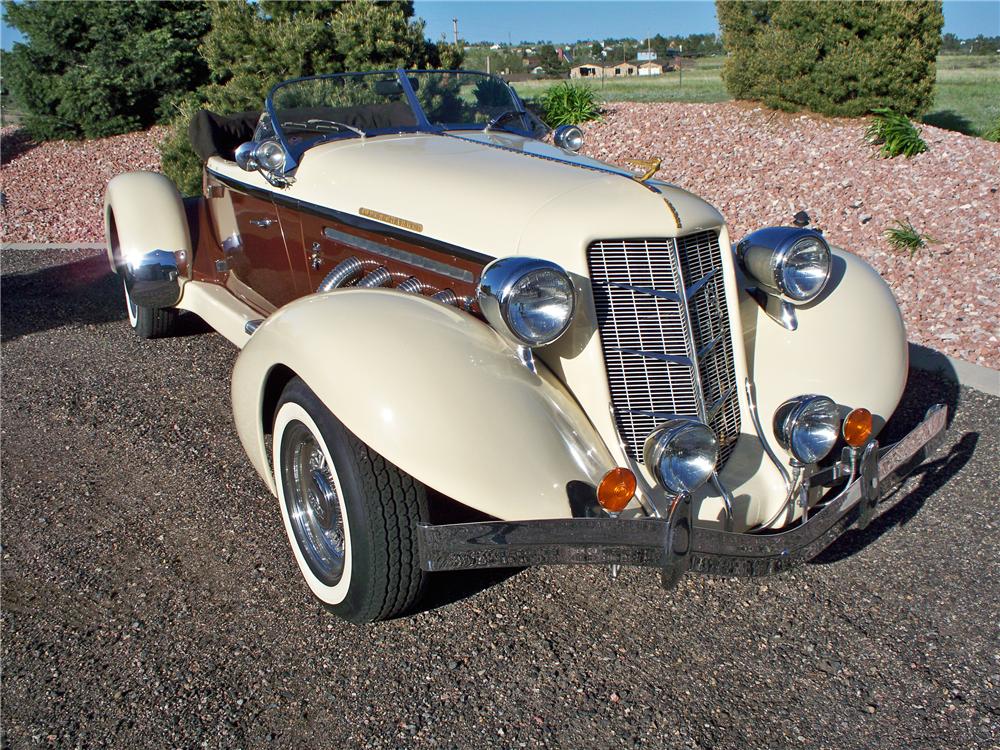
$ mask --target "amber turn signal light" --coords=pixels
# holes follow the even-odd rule
[[[597,493],[598,501],[605,510],[612,513],[617,513],[623,510],[635,494],[637,483],[634,475],[628,468],[616,467],[608,472],[601,481]]]
[[[858,448],[864,445],[871,436],[873,424],[871,411],[863,408],[858,408],[850,412],[844,421],[842,431],[846,443],[853,448]]]

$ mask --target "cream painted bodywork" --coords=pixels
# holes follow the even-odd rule
[[[492,329],[474,317],[426,298],[389,290],[346,289],[302,298],[280,309],[254,333],[240,355],[233,374],[233,405],[238,433],[256,469],[275,490],[262,423],[265,376],[278,364],[291,368],[357,437],[421,482],[476,509],[505,518],[539,519],[571,516],[566,485],[573,481],[596,485],[615,462],[586,417],[562,385],[541,365],[534,374],[522,364],[514,350]]]
[[[183,284],[177,308],[194,313],[207,322],[219,333],[239,348],[243,348],[250,337],[245,328],[247,323],[260,317],[253,309],[244,304],[223,287],[210,283],[188,280]]]
[[[560,263],[574,278],[579,301],[576,321],[558,342],[535,353],[542,366],[536,379],[519,363],[510,347],[468,315],[450,311],[450,324],[425,330],[402,314],[391,293],[332,292],[321,303],[296,302],[272,316],[248,342],[234,376],[234,407],[242,439],[257,469],[273,487],[260,425],[259,389],[271,366],[280,362],[300,374],[348,428],[404,470],[459,501],[502,519],[557,517],[568,514],[564,485],[573,479],[597,484],[602,470],[627,463],[609,408],[611,400],[588,276],[586,247],[597,239],[680,236],[704,230],[719,231],[743,433],[719,480],[734,498],[734,530],[742,530],[768,521],[786,501],[787,484],[754,432],[745,382],[755,383],[764,436],[787,471],[789,459],[775,442],[771,427],[774,411],[786,399],[809,392],[831,396],[845,410],[863,405],[884,421],[896,406],[906,380],[906,339],[899,313],[888,287],[864,261],[837,249],[835,275],[821,300],[797,309],[799,329],[791,333],[766,316],[743,289],[722,215],[697,196],[664,182],[638,183],[622,170],[544,144],[501,133],[461,133],[461,139],[424,133],[330,142],[307,151],[288,188],[274,189],[259,175],[214,157],[207,167],[218,174],[283,196],[357,215],[363,207],[421,224],[424,235],[496,257],[515,255],[542,257]],[[695,498],[701,525],[721,525],[725,507],[716,490],[707,485]],[[480,409],[467,410],[478,390],[488,394],[489,420]],[[441,358],[456,365],[445,382],[436,377]],[[644,469],[639,493],[660,493]],[[380,413],[390,399],[395,422],[387,426]],[[457,450],[470,462],[453,460],[450,450]],[[482,363],[472,367],[470,346]],[[636,500],[627,512],[641,513]],[[474,462],[488,454],[488,465]]]
[[[134,172],[116,176],[109,183],[105,194],[104,211],[108,261],[112,271],[116,272],[122,264],[122,258],[134,253],[139,254],[158,249],[190,254],[192,249],[187,219],[182,199],[173,183],[162,174],[150,172]],[[118,248],[112,247],[110,221],[113,212],[119,240]]]

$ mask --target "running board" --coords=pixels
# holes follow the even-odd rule
[[[188,280],[182,287],[182,297],[175,307],[194,313],[241,350],[250,337],[247,327],[248,323],[260,321],[260,314],[234,297],[230,292],[216,284]]]

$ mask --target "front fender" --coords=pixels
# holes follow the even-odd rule
[[[615,462],[582,410],[548,369],[538,362],[536,375],[523,366],[513,349],[495,331],[474,317],[424,297],[383,289],[346,289],[302,298],[277,311],[257,329],[239,355],[233,374],[233,407],[238,434],[256,469],[274,491],[264,427],[265,384],[270,373],[279,365],[293,370],[355,435],[394,464],[428,486],[476,510],[503,519],[527,520],[571,517],[568,489],[576,482],[595,487]]]
[[[798,326],[795,331],[789,331],[770,318],[747,295],[742,295],[742,314],[744,323],[751,322],[746,338],[750,372],[756,387],[759,408],[768,438],[774,442],[769,420],[780,404],[788,398],[809,393],[827,395],[846,408],[865,407],[873,413],[876,430],[880,429],[896,408],[905,386],[908,369],[908,354],[906,334],[900,311],[889,287],[873,268],[853,254],[834,246],[831,277],[826,289],[815,302],[794,308]],[[773,447],[780,457],[786,454],[774,443]]]

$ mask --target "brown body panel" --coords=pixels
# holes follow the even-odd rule
[[[392,276],[392,288],[412,277],[422,282],[421,294],[428,296],[450,289],[463,307],[478,314],[474,291],[487,259],[472,252],[465,257],[430,239],[425,243],[400,237],[399,229],[386,223],[384,232],[378,230],[379,222],[364,219],[365,227],[355,226],[349,217],[276,203],[254,189],[243,191],[236,183],[225,183],[206,172],[205,197],[186,201],[195,252],[191,278],[220,285],[265,315],[298,298],[315,292],[325,277],[342,261],[353,256],[364,263],[367,272],[384,267]]]

